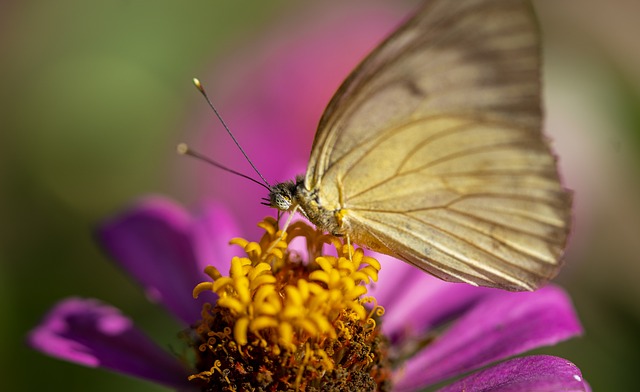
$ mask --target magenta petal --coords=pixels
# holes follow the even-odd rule
[[[141,284],[150,300],[161,303],[188,326],[199,318],[203,298],[199,301],[192,298],[192,291],[196,284],[207,279],[196,259],[194,240],[192,236],[191,217],[186,211],[172,201],[159,197],[148,197],[130,210],[103,225],[98,232],[99,239],[106,251],[131,275]]]
[[[367,255],[375,258],[381,263],[381,268],[377,282],[371,285],[368,292],[375,297],[379,304],[389,309],[394,309],[398,307],[404,292],[404,288],[413,287],[415,282],[420,282],[423,277],[428,275],[407,263],[399,260],[387,255],[373,252],[366,252]],[[397,288],[403,288],[401,291]]]
[[[466,284],[454,284],[445,282],[419,270],[415,267],[394,259],[387,263],[388,256],[383,256],[380,260],[383,265],[378,286],[370,292],[386,310],[383,328],[385,334],[393,339],[406,335],[422,333],[449,321],[465,311],[479,301],[485,296],[496,291],[491,289],[474,287]]]
[[[511,293],[495,291],[494,294],[486,296],[433,342],[408,362],[397,385],[401,389],[414,388],[435,383],[457,375],[471,371],[495,361],[509,357],[540,346],[551,345],[581,333],[581,327],[568,296],[559,288],[550,286],[531,293]]]
[[[242,249],[237,246],[232,246],[228,244],[232,238],[240,236],[242,234],[235,221],[226,208],[214,202],[206,202],[195,215],[192,226],[192,233],[198,266],[197,271],[203,271],[206,266],[212,265],[219,269],[221,272],[225,273],[229,270],[231,257],[242,254]]]
[[[468,391],[518,392],[523,391],[551,392],[560,391],[588,391],[589,389],[582,378],[581,371],[572,363],[562,358],[541,355],[518,358],[507,361],[468,376],[438,391],[441,392]]]
[[[170,387],[179,388],[188,388],[186,368],[175,358],[160,348],[134,326],[131,320],[121,314],[119,310],[94,299],[69,298],[57,304],[47,315],[40,325],[29,333],[28,342],[31,347],[54,357],[91,367],[101,367],[131,376],[163,384]]]

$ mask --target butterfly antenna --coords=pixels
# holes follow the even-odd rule
[[[197,78],[193,78],[193,82],[196,87],[204,97],[211,109],[212,109],[224,128],[233,140],[236,145],[249,163],[254,170],[266,185],[267,189],[270,189],[271,187],[269,183],[262,175],[255,166],[232,133],[227,125],[224,121],[219,113],[209,98],[202,84]],[[215,164],[215,166],[222,168],[222,165]],[[232,172],[234,171],[227,169],[223,169]],[[245,178],[247,176],[241,175]]]
[[[219,168],[223,170],[234,174],[247,179],[269,190],[271,190],[269,186],[262,183],[249,176],[229,168],[198,152],[190,149],[188,145],[184,143],[180,143],[177,147],[178,153],[182,155],[186,155],[190,156]]]

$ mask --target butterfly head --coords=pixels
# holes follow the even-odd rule
[[[289,211],[293,207],[294,201],[294,197],[296,189],[296,183],[292,181],[288,182],[280,183],[275,185],[270,188],[269,197],[268,199],[264,199],[265,201],[263,204],[277,209],[281,211]]]

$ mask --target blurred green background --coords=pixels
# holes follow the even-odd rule
[[[54,1],[3,1],[0,5],[0,303],[3,319],[0,325],[1,388],[6,391],[57,390],[75,391],[164,390],[144,382],[55,360],[28,349],[24,344],[25,334],[57,300],[72,295],[100,298],[121,308],[158,342],[172,342],[179,327],[157,307],[149,304],[140,290],[100,253],[91,235],[95,224],[145,193],[161,192],[187,204],[198,198],[187,183],[177,180],[191,167],[174,154],[176,143],[188,138],[190,118],[203,110],[201,99],[190,84],[190,77],[210,74],[218,62],[257,43],[306,4],[290,0],[266,1],[230,1],[216,0],[183,2],[120,0],[87,2],[68,0]],[[539,2],[539,10],[546,35],[546,83],[550,133],[556,142],[569,186],[576,190],[577,232],[568,254],[568,266],[558,281],[571,293],[586,330],[585,336],[552,348],[538,351],[564,356],[578,365],[595,390],[633,390],[640,361],[640,207],[638,200],[640,141],[640,48],[635,41],[640,29],[632,15],[640,15],[639,2],[630,0],[580,2]],[[396,5],[409,11],[415,2]],[[325,2],[329,10],[336,2]]]

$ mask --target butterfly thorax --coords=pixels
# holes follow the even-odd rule
[[[299,176],[296,180],[277,184],[271,187],[269,198],[269,206],[276,208],[281,211],[285,211],[294,212],[294,210],[300,211],[306,218],[319,228],[332,234],[338,236],[345,235],[348,229],[339,218],[339,210],[336,211],[327,209],[320,202],[317,189],[313,190],[309,190],[305,186],[303,177]]]

